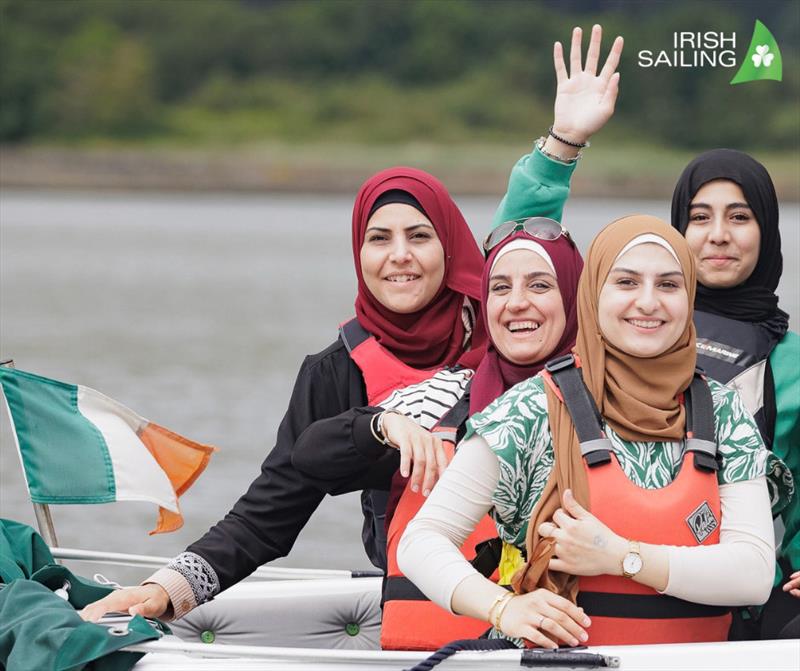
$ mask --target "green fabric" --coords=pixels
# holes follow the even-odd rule
[[[500,473],[498,485],[493,495],[493,511],[500,538],[523,550],[529,519],[552,469],[554,458],[547,411],[547,399],[542,378],[537,375],[513,387],[484,410],[470,418],[466,438],[475,433],[482,436],[498,458]],[[716,436],[723,462],[717,476],[720,484],[749,480],[766,475],[774,510],[780,510],[793,496],[792,480],[785,465],[772,453],[766,450],[756,425],[735,392],[713,380],[708,380],[714,405]],[[685,441],[660,441],[644,442],[623,440],[608,426],[604,426],[605,431],[624,472],[633,483],[647,489],[661,488],[672,482],[683,462]]]
[[[570,178],[578,163],[566,164],[547,158],[535,147],[531,154],[523,156],[512,169],[507,190],[493,218],[492,229],[507,221],[533,216],[548,217],[560,222],[562,218],[564,205],[569,194]]]
[[[100,431],[79,412],[77,402],[78,387],[14,369],[0,367],[0,379],[13,419],[31,499],[35,503],[59,504],[98,503],[114,502],[116,497],[113,468],[106,443]]]
[[[33,580],[15,580],[0,591],[0,663],[8,669],[29,669],[61,671],[77,671],[81,669],[96,671],[127,671],[142,657],[141,653],[116,652],[122,647],[157,638],[158,634],[140,617],[134,618],[128,625],[128,633],[123,636],[112,636],[106,627],[83,621],[74,608],[43,585]]]
[[[70,603],[78,609],[107,595],[113,589],[75,575],[69,569],[56,563],[47,545],[37,532],[29,526],[15,521],[0,518],[0,582],[7,584],[20,579],[37,581],[52,590],[60,589],[67,580],[71,586],[68,592]]]
[[[38,569],[55,562],[47,545],[35,530],[29,526],[15,521],[0,519],[0,583],[6,584],[16,579],[27,579]]]
[[[800,335],[789,331],[773,350],[770,356],[770,363],[773,373],[777,413],[773,446],[773,452],[786,464],[793,476],[795,483],[800,483],[800,377],[797,372],[800,359]],[[796,485],[794,497],[782,512],[781,516],[785,527],[785,534],[778,554],[788,559],[793,571],[800,569],[800,490],[800,485]],[[783,577],[781,569],[777,566],[775,585],[782,583]]]
[[[140,617],[133,618],[127,625],[128,634],[117,636],[110,634],[107,627],[82,621],[76,610],[108,594],[112,588],[99,585],[75,575],[65,567],[55,564],[47,546],[35,531],[26,525],[0,518],[0,573],[3,581],[0,587],[0,668],[64,671],[128,671],[142,655],[138,653],[120,652],[119,648],[160,637],[158,631]],[[52,591],[64,586],[65,581],[70,583],[68,603]]]

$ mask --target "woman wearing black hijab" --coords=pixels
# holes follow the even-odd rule
[[[729,149],[717,149],[700,154],[685,168],[675,188],[672,203],[672,225],[684,234],[696,259],[698,283],[695,305],[698,363],[711,377],[736,388],[757,422],[767,446],[788,465],[796,481],[800,481],[800,376],[796,373],[800,354],[800,336],[788,330],[788,315],[778,307],[776,291],[783,270],[778,203],[772,180],[764,166],[747,154]],[[785,530],[776,570],[775,589],[760,615],[761,638],[800,637],[800,497],[797,493],[782,514]]]

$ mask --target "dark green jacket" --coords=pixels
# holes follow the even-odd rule
[[[158,631],[139,616],[131,620],[124,635],[114,635],[108,627],[82,621],[76,610],[108,594],[112,589],[76,576],[66,568],[56,563],[43,539],[29,526],[0,518],[0,667],[12,671],[127,671],[140,659],[141,653],[119,652],[120,648],[160,637]],[[64,586],[65,581],[70,583],[68,603],[53,592]]]

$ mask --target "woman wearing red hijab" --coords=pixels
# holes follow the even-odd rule
[[[157,617],[166,614],[176,619],[251,574],[258,566],[286,555],[325,495],[306,482],[291,464],[297,438],[314,422],[338,417],[352,408],[368,406],[397,387],[426,379],[444,367],[461,365],[474,367],[483,355],[485,334],[478,306],[483,258],[462,215],[444,187],[435,177],[414,168],[397,167],[378,173],[365,182],[356,199],[352,222],[353,251],[358,282],[355,319],[345,324],[338,339],[322,352],[307,357],[300,368],[289,406],[278,431],[276,444],[263,462],[260,473],[225,518],[141,586],[119,590],[83,610],[83,618],[95,621],[110,610]],[[380,563],[386,550],[383,534],[365,539],[366,550],[374,562]],[[365,513],[368,523],[375,512],[366,498]],[[344,342],[354,334],[364,342]],[[358,356],[366,350],[371,356]]]

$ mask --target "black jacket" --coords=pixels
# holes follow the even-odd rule
[[[362,374],[350,357],[341,340],[337,341],[318,354],[306,357],[298,374],[288,409],[279,427],[275,446],[262,463],[261,472],[227,515],[186,550],[204,557],[216,571],[222,591],[246,577],[262,564],[287,555],[299,534],[321,502],[327,490],[299,473],[291,463],[296,444],[310,425],[321,420],[335,433],[340,435],[359,417],[377,411],[367,407],[367,396]],[[361,499],[365,514],[364,544],[371,561],[381,568],[385,568],[385,542],[381,506],[386,497],[365,492]],[[381,454],[369,460],[359,477],[351,479],[346,491],[362,490],[373,482],[387,489],[392,474],[399,464],[399,453],[380,446]],[[360,412],[348,412],[354,408],[365,408]],[[338,466],[334,463],[330,466],[334,472]]]

